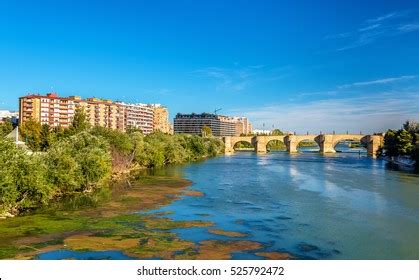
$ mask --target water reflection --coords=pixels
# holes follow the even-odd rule
[[[160,172],[184,176],[194,182],[192,188],[205,193],[205,197],[187,197],[159,210],[172,212],[169,217],[179,220],[196,219],[197,215],[215,223],[215,227],[249,234],[251,240],[262,242],[268,251],[288,251],[302,258],[339,259],[419,259],[419,175],[397,172],[386,168],[383,162],[353,153],[340,153],[328,156],[323,156],[317,153],[292,154],[280,153],[270,153],[264,156],[242,152],[180,167],[173,166]],[[225,238],[211,234],[205,229],[177,229],[181,237],[198,242],[206,239]],[[249,258],[249,253],[244,254],[235,254],[235,258]]]

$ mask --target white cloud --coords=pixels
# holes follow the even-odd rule
[[[290,75],[290,66],[281,67],[279,68],[269,69],[264,65],[255,65],[240,67],[237,62],[234,68],[210,67],[193,71],[193,74],[197,75],[201,78],[212,78],[215,82],[215,87],[216,91],[229,92],[240,92],[246,90],[251,85],[263,81],[274,81]]]
[[[262,128],[263,123],[268,128],[274,127],[282,129],[285,131],[295,131],[301,134],[307,131],[311,133],[328,132],[344,133],[347,131],[355,133],[361,131],[364,133],[370,133],[384,131],[390,128],[399,128],[404,121],[408,119],[412,119],[419,120],[419,92],[404,93],[400,96],[395,94],[383,93],[361,97],[341,99],[330,99],[315,101],[303,104],[293,103],[273,105],[255,108],[242,108],[230,111],[233,114],[240,114],[249,117],[256,128]]]
[[[404,76],[396,77],[386,78],[368,81],[360,82],[356,82],[349,84],[338,86],[339,89],[342,89],[352,87],[366,86],[373,85],[386,84],[394,82],[412,79],[419,77],[419,76],[415,75],[406,75]]]
[[[359,29],[360,32],[363,32],[375,29],[381,26],[381,24],[372,24],[374,25],[370,25]]]
[[[419,23],[412,23],[408,24],[405,24],[398,27],[398,28],[400,31],[405,33],[406,32],[411,32],[419,30]]]
[[[384,15],[376,17],[377,18],[368,19],[367,22],[373,23],[385,21],[387,20],[396,18],[405,16],[408,12],[406,11],[401,11],[397,12],[394,12]]]
[[[234,70],[217,67],[209,67],[204,69],[200,69],[193,72],[194,74],[198,74],[201,77],[206,77],[214,79],[216,82],[216,91],[230,91],[235,92],[242,91],[246,86],[248,82],[247,79],[251,74],[245,69]]]
[[[338,51],[343,51],[367,45],[372,43],[381,38],[396,36],[410,32],[419,31],[419,23],[415,22],[409,22],[413,19],[409,16],[409,11],[400,11],[391,13],[371,19],[366,20],[360,27],[353,31],[325,36],[326,39],[333,39],[341,41],[346,44],[336,50]]]
[[[345,32],[343,33],[333,34],[325,36],[325,39],[339,39],[351,37],[354,34],[351,32]]]

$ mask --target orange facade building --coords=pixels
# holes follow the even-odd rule
[[[159,108],[165,108],[167,115],[162,117],[160,112],[154,115],[155,110],[154,105],[138,104],[129,104],[94,98],[81,99],[79,96],[60,97],[55,93],[50,93],[45,95],[31,94],[19,98],[19,123],[21,124],[31,119],[35,120],[42,124],[46,124],[52,127],[68,127],[71,125],[76,109],[83,109],[86,114],[87,119],[92,126],[98,126],[125,131],[128,125],[141,129],[145,135],[157,130],[163,130],[162,127],[166,128],[169,125],[167,120],[168,112],[164,106]]]

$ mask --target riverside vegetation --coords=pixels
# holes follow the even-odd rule
[[[213,137],[203,137],[192,135],[169,135],[159,132],[144,136],[138,129],[130,128],[125,132],[99,127],[90,127],[83,111],[77,110],[72,125],[66,129],[60,127],[52,128],[47,125],[41,125],[33,119],[25,123],[20,127],[21,136],[31,151],[18,147],[12,142],[0,137],[0,217],[11,217],[25,210],[32,209],[45,205],[60,198],[77,194],[88,194],[94,190],[108,185],[111,175],[120,174],[136,168],[149,168],[163,166],[167,164],[194,161],[208,157],[215,156],[223,151],[223,142]],[[11,128],[2,126],[2,135],[6,135]]]
[[[419,124],[415,122],[411,121],[406,121],[401,129],[397,130],[388,130],[384,137],[384,144],[383,149],[379,150],[379,155],[384,156],[389,158],[400,157],[406,157],[414,160],[416,165],[416,169],[419,169]]]

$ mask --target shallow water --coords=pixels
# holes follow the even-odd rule
[[[125,255],[119,251],[83,251],[61,250],[54,250],[37,255],[36,260],[56,260],[58,259],[63,260],[69,259],[86,260],[129,260],[136,259]]]
[[[245,239],[263,243],[267,251],[287,251],[300,258],[331,259],[419,259],[419,178],[417,174],[396,171],[389,169],[384,161],[368,158],[362,153],[338,153],[328,156],[324,156],[317,153],[303,153],[292,155],[285,153],[270,153],[266,155],[258,155],[248,152],[240,152],[230,156],[224,156],[184,166],[176,166],[154,171],[159,174],[180,175],[194,182],[193,189],[205,193],[204,197],[186,197],[158,210],[163,212],[170,211],[169,217],[175,220],[192,220],[199,219],[215,222],[215,227],[225,230],[246,233],[250,236]],[[211,234],[205,228],[175,229],[183,239],[197,242],[209,239],[234,239],[230,237]],[[251,253],[233,255],[235,259],[259,258]]]

